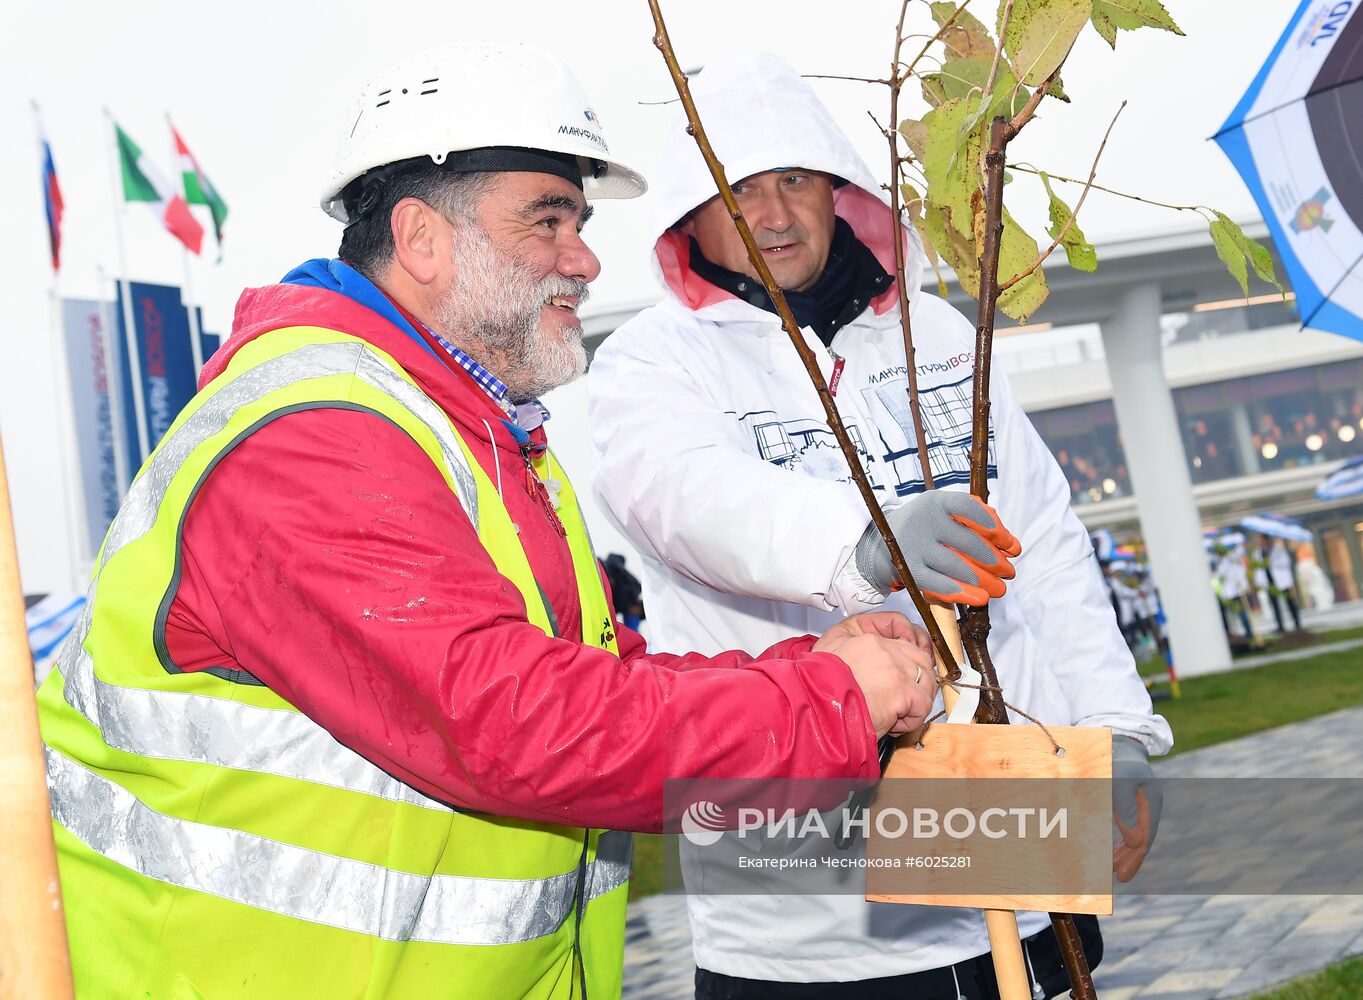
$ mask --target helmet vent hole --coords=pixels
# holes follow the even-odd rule
[[[391,102],[386,99],[379,102],[374,107],[379,108],[387,105]]]

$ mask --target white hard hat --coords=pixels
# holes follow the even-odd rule
[[[350,121],[354,123],[337,148],[333,173],[320,202],[325,212],[343,222],[350,222],[341,194],[349,183],[374,168],[423,155],[442,165],[454,152],[507,148],[542,151],[578,158],[584,195],[589,199],[632,198],[643,194],[647,186],[643,176],[612,157],[601,124],[580,85],[559,58],[528,45],[470,44],[445,47],[405,60],[378,75],[364,89]]]

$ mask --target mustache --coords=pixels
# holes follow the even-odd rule
[[[552,275],[539,283],[539,290],[542,294],[541,302],[555,296],[570,297],[577,297],[579,307],[587,302],[590,296],[589,284],[584,280],[560,275]]]

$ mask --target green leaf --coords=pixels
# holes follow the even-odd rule
[[[1092,23],[1096,31],[1111,47],[1115,49],[1117,30],[1115,22],[1105,14],[1099,14],[1095,6],[1095,11],[1092,17]]]
[[[924,201],[923,197],[912,184],[901,183],[900,188],[902,208],[911,219],[921,218],[923,214]]]
[[[951,27],[942,33],[942,40],[948,52],[946,59],[983,57],[992,58],[996,48],[994,40],[987,27],[967,11],[963,11],[952,22]],[[932,15],[939,28],[947,23],[958,8],[957,4],[949,2],[932,2],[930,6]]]
[[[967,133],[962,143],[961,131],[971,119],[978,116],[981,96],[973,94],[969,97],[945,102],[929,112],[923,120],[926,130],[926,142],[922,164],[931,202],[944,210],[946,224],[963,238],[973,242],[975,199],[984,184],[979,165],[983,136],[978,127]],[[940,251],[950,260],[940,238],[936,240]]]
[[[1159,0],[1092,0],[1092,22],[1095,29],[1111,47],[1115,48],[1117,31],[1150,27],[1168,31],[1181,36],[1183,32],[1172,19]]]
[[[1015,0],[1004,33],[1004,50],[1011,60],[1015,72],[1023,83],[1033,86],[1039,85],[1063,63],[1079,33],[1089,21],[1093,10],[1093,0]]]
[[[1047,95],[1064,103],[1071,103],[1071,100],[1063,88],[1061,77],[1057,74],[1048,91]]]
[[[998,271],[1000,286],[1012,276],[1020,273],[1033,264],[1040,255],[1040,249],[1036,241],[1021,228],[1005,208],[1002,215],[1004,227],[1001,241]],[[1038,267],[1032,273],[1002,294],[998,301],[998,309],[1017,321],[1025,323],[1047,299],[1049,291],[1043,271]]]
[[[934,108],[945,102],[948,98],[948,84],[944,81],[942,73],[924,74],[919,80],[924,101],[930,106]]]
[[[1244,253],[1235,237],[1234,232],[1239,229],[1233,222],[1220,213],[1216,213],[1216,217],[1209,225],[1210,233],[1218,255],[1240,286],[1243,294],[1248,295],[1247,267]]]
[[[926,207],[925,226],[929,242],[954,271],[961,288],[974,297],[978,296],[980,279],[978,267],[978,257],[973,236],[967,237],[958,232],[951,223],[948,213],[942,206],[929,202]]]
[[[899,124],[898,129],[906,141],[914,158],[921,163],[925,160],[928,133],[926,124],[920,120],[907,119]]]
[[[903,209],[906,215],[916,230],[923,245],[927,261],[933,269],[940,295],[944,298],[948,298],[948,291],[939,266],[939,256],[935,248],[925,215],[926,201],[913,185],[904,183],[900,186]]]
[[[1066,253],[1069,265],[1074,269],[1089,272],[1095,271],[1098,263],[1096,249],[1085,237],[1073,217],[1073,213],[1067,204],[1053,192],[1048,174],[1040,171],[1039,176],[1049,198],[1049,213],[1050,225],[1047,231],[1053,240],[1059,240]]]
[[[951,225],[942,207],[929,203],[927,207],[926,227],[931,243],[955,272],[961,288],[977,300],[980,292],[979,251],[973,238],[965,238]],[[1003,279],[1019,273],[1032,264],[1039,256],[1040,251],[1035,240],[1028,236],[1005,209],[1003,213],[1004,228],[1001,240],[998,273]],[[1007,315],[1022,322],[1035,313],[1048,296],[1048,287],[1044,276],[1039,268],[999,297],[998,308]]]
[[[1247,259],[1260,279],[1273,285],[1281,294],[1285,294],[1285,289],[1276,277],[1271,255],[1267,248],[1248,237],[1236,223],[1223,213],[1214,210],[1215,219],[1210,223],[1210,230],[1218,255],[1241,286],[1243,294],[1248,295]]]
[[[982,91],[987,82],[993,60],[992,56],[957,59],[948,58],[940,72],[924,75],[922,81],[925,96],[934,107],[946,100],[955,100],[967,97],[974,91]],[[994,96],[986,113],[991,118],[996,114],[1013,115],[1027,100],[1031,93],[1020,85],[1006,62],[1001,62],[995,79]],[[933,102],[928,96],[929,87],[940,97]]]
[[[1280,293],[1285,293],[1285,289],[1277,279],[1270,251],[1264,246],[1248,237],[1237,227],[1236,231],[1240,240],[1242,249],[1246,251],[1256,275],[1262,280],[1275,286]]]

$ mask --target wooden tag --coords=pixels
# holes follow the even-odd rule
[[[919,905],[1100,914],[1112,914],[1111,731],[1102,727],[1047,727],[1064,752],[1058,754],[1044,731],[1033,725],[1000,726],[943,724],[931,725],[919,744],[906,736],[890,763],[871,810],[868,845],[867,900]],[[900,831],[903,816],[909,819],[909,829]]]

